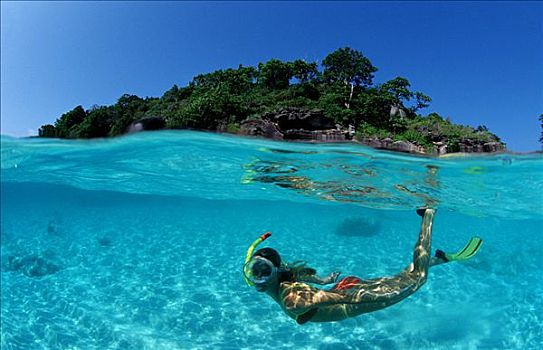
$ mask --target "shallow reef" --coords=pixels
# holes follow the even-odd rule
[[[17,256],[11,255],[7,257],[4,267],[7,271],[13,271],[21,273],[28,277],[41,277],[53,274],[62,269],[58,264],[47,258],[36,254],[27,254],[29,255]]]

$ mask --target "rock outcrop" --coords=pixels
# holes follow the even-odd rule
[[[239,133],[245,135],[270,137],[274,139],[295,140],[305,140],[324,141],[329,142],[350,140],[353,133],[337,127],[332,119],[328,117],[320,110],[310,110],[298,108],[284,108],[274,112],[269,112],[262,115],[262,119],[258,120],[250,119],[241,123]]]
[[[261,136],[274,139],[283,139],[283,133],[279,129],[276,123],[267,120],[259,119],[249,119],[242,122],[240,126],[239,134],[254,136]]]
[[[390,138],[378,139],[380,138],[365,138],[360,140],[360,142],[373,148],[389,150],[410,153],[418,153],[423,154],[427,153],[423,147],[408,141],[394,141]]]
[[[335,124],[333,119],[326,116],[322,110],[310,110],[302,108],[290,107],[265,113],[258,119],[247,119],[240,124],[238,134],[264,137],[279,140],[291,140],[333,142],[340,142],[352,140],[355,132],[353,126],[347,129]],[[423,134],[427,134],[434,147],[425,147],[414,142],[402,140],[396,141],[389,137],[382,138],[368,137],[356,141],[374,148],[408,153],[441,155],[454,152],[469,153],[482,153],[501,152],[506,150],[504,144],[496,140],[491,142],[466,138],[455,144],[452,149],[447,139],[437,131],[421,126],[417,131]],[[134,122],[128,127],[127,132],[132,132],[165,129],[165,120],[160,117],[146,117]],[[397,107],[392,107],[390,114],[401,115],[402,110]],[[217,130],[223,132],[227,130],[226,123]]]
[[[451,150],[448,146],[446,139],[433,142],[433,147],[428,148],[408,141],[394,141],[390,138],[365,138],[358,141],[364,144],[374,148],[410,153],[441,155],[458,152],[463,153],[485,153],[502,152],[506,150],[503,144],[499,142],[488,142],[470,139],[463,139],[458,145],[458,149]]]
[[[282,108],[275,112],[271,112],[265,113],[261,118],[276,123],[281,130],[301,129],[309,131],[333,129],[336,128],[334,121],[325,115],[323,111],[319,110],[310,110],[299,108]]]
[[[320,110],[310,110],[299,108],[283,108],[273,112],[269,112],[262,115],[261,119],[248,119],[241,123],[239,134],[257,136],[281,140],[297,140],[331,142],[338,142],[352,140],[354,133],[354,129],[346,130],[337,125]],[[423,146],[413,142],[402,140],[395,141],[389,137],[381,138],[371,137],[357,140],[364,144],[374,148],[408,153],[441,155],[453,152],[476,153],[505,151],[504,145],[496,140],[491,142],[472,139],[464,139],[451,149],[449,145],[449,140],[438,133],[421,128],[420,133],[429,133],[433,146]]]
[[[28,277],[41,277],[55,273],[61,269],[59,265],[47,258],[36,254],[28,254],[30,255],[18,256],[8,256],[6,261],[5,268],[9,271],[14,271],[19,272]]]
[[[504,151],[505,147],[499,142],[488,142],[476,140],[468,139],[463,139],[459,144],[459,152],[466,153],[474,153],[491,152],[495,152]]]

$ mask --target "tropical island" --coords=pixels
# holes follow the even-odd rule
[[[374,83],[374,74],[378,70],[363,53],[348,47],[338,49],[325,57],[320,64],[299,59],[287,62],[273,59],[253,67],[240,65],[235,69],[230,68],[195,76],[187,86],[181,87],[175,85],[160,97],[141,97],[125,94],[112,106],[94,106],[86,110],[80,105],[59,117],[54,123],[40,126],[39,136],[73,139],[111,137],[134,131],[168,129],[193,129],[259,136],[285,140],[330,141],[357,141],[373,147],[413,153],[440,154],[459,152],[495,152],[505,150],[505,144],[483,125],[475,127],[455,124],[436,113],[425,115],[418,113],[430,104],[432,98],[419,91],[413,91],[407,78],[397,77],[383,83]]]

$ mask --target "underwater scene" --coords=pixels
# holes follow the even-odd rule
[[[543,349],[543,158],[541,154],[504,154],[434,158],[381,151],[350,143],[327,144],[291,143],[191,131],[159,131],[91,141],[1,137],[1,349],[471,349]],[[426,206],[436,209],[431,250],[458,251],[473,235],[483,239],[482,249],[470,260],[431,267],[427,282],[415,294],[388,308],[338,322],[296,324],[274,300],[246,284],[243,273],[246,251],[253,241],[268,230],[273,235],[260,245],[277,249],[286,261],[304,261],[324,276],[334,271],[367,279],[397,274],[412,261],[421,221],[415,209]]]

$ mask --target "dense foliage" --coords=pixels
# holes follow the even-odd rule
[[[242,121],[248,118],[259,118],[262,114],[286,107],[297,107],[322,110],[338,124],[345,127],[353,125],[359,138],[372,137],[390,137],[396,140],[409,140],[424,146],[444,135],[454,150],[455,144],[464,138],[480,138],[490,141],[500,140],[484,127],[477,128],[455,125],[434,113],[427,116],[416,114],[419,110],[428,106],[431,99],[421,92],[412,91],[409,81],[401,76],[376,85],[373,80],[377,68],[359,51],[348,48],[341,48],[331,53],[323,59],[320,66],[315,62],[296,60],[289,62],[272,59],[255,67],[240,66],[236,69],[226,69],[196,76],[186,87],[174,86],[159,98],[142,98],[132,95],[123,95],[113,106],[95,106],[86,111],[81,105],[64,114],[52,125],[43,125],[39,131],[39,137],[90,138],[122,135],[131,123],[144,117],[160,117],[164,119],[167,128],[192,128],[235,132]]]
[[[543,115],[542,113],[539,117],[539,121],[541,122],[541,129],[542,129],[541,133],[540,138],[539,140],[542,146],[542,150],[543,148]]]

